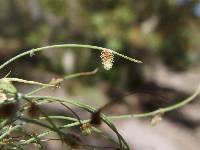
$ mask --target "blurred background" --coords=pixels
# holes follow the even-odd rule
[[[78,72],[89,71],[99,68],[97,75],[78,78],[66,81],[61,88],[53,91],[45,90],[39,94],[45,95],[50,94],[55,96],[71,98],[76,98],[97,108],[99,108],[108,102],[113,101],[120,98],[122,101],[106,110],[106,113],[114,115],[145,112],[168,106],[182,100],[193,92],[197,87],[200,80],[200,70],[199,66],[200,60],[200,1],[194,0],[83,0],[0,0],[0,63],[4,62],[10,58],[18,54],[33,48],[56,44],[74,43],[94,45],[109,48],[129,56],[143,61],[143,64],[136,64],[115,56],[113,68],[109,71],[104,70],[101,64],[100,55],[98,51],[83,49],[57,49],[48,50],[38,53],[31,57],[25,57],[15,62],[1,72],[1,77],[11,70],[11,76],[15,77],[43,82],[47,82],[54,77],[61,77],[65,75]],[[200,104],[198,97],[197,100],[178,110],[166,114],[163,120],[154,127],[149,126],[151,118],[145,119],[132,119],[115,121],[116,126],[127,141],[132,149],[143,150],[198,150],[200,146]],[[56,105],[47,105],[50,114],[62,114],[64,109]],[[57,145],[57,142],[50,142],[45,146],[49,149],[65,149],[63,145]],[[107,141],[93,138],[85,142],[103,146]],[[32,87],[18,85],[18,88],[25,93],[31,90]],[[142,91],[136,94],[124,97],[125,94],[133,92],[137,90]],[[87,118],[89,115],[77,110],[82,118]]]

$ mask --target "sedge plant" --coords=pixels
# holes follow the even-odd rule
[[[182,107],[195,99],[200,92],[200,85],[192,95],[176,104],[164,108],[160,108],[151,112],[139,114],[133,114],[110,116],[106,115],[101,112],[102,109],[96,109],[93,107],[84,103],[80,100],[74,99],[70,99],[45,95],[37,95],[38,92],[47,88],[55,87],[56,89],[64,81],[83,76],[90,76],[97,73],[97,68],[94,71],[84,72],[67,75],[61,78],[53,79],[47,83],[43,83],[16,78],[10,78],[9,73],[0,79],[0,149],[25,149],[26,145],[34,144],[37,149],[45,149],[42,143],[52,140],[58,140],[67,145],[72,149],[108,149],[131,150],[126,141],[116,128],[112,121],[117,119],[119,120],[129,118],[140,118],[149,117],[153,118],[151,123],[154,124],[161,120],[162,116],[166,113]],[[101,60],[105,70],[111,70],[114,63],[114,57],[115,55],[136,63],[142,63],[141,61],[121,54],[113,50],[97,46],[77,44],[64,44],[60,45],[55,45],[31,49],[15,56],[4,63],[0,65],[0,71],[15,61],[27,55],[32,56],[44,50],[54,50],[60,48],[85,48],[99,51]],[[69,129],[78,126],[80,129],[80,135],[85,136],[89,135],[94,132],[112,142],[117,146],[113,147],[99,145],[88,145],[81,140],[80,136],[73,133],[64,132],[64,129]],[[55,102],[71,112],[73,117],[65,116],[51,115],[51,116],[41,109],[42,105]],[[34,89],[28,93],[22,93],[14,86],[13,82],[17,82],[21,84],[34,85],[39,86],[35,89]],[[35,134],[29,134],[24,127],[27,124],[34,124],[45,128],[46,130],[41,133]],[[69,105],[72,105],[90,113],[91,113],[91,117],[83,121]],[[115,134],[118,140],[115,140],[99,128],[100,123],[105,123]],[[56,120],[63,120],[67,123],[61,126],[56,125]],[[59,138],[48,138],[47,134],[56,133]],[[19,131],[21,135],[16,137],[13,133]],[[24,116],[24,112],[28,112],[28,116]]]

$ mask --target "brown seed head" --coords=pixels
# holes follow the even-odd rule
[[[110,70],[112,68],[114,60],[114,56],[112,52],[112,50],[108,49],[104,48],[106,49],[103,49],[102,53],[101,51],[101,56],[100,56],[102,60],[102,64],[104,65],[104,69],[106,70]]]

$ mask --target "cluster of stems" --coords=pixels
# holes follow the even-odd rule
[[[15,107],[15,109],[13,108],[14,113],[9,113],[9,117],[0,119],[0,149],[7,148],[8,146],[14,149],[23,149],[24,146],[29,144],[36,143],[41,149],[43,145],[41,143],[46,141],[53,140],[59,140],[63,141],[68,145],[75,148],[82,147],[89,149],[99,148],[99,146],[83,144],[77,136],[70,133],[66,133],[62,130],[71,128],[79,125],[81,131],[84,132],[84,130],[89,131],[86,133],[90,133],[92,131],[114,142],[116,146],[115,149],[121,149],[128,150],[130,149],[127,143],[115,126],[112,122],[112,120],[121,119],[135,118],[154,117],[182,107],[195,99],[199,95],[200,91],[200,84],[197,89],[192,95],[185,99],[177,103],[170,106],[164,108],[160,108],[154,111],[146,113],[110,116],[100,113],[99,118],[102,122],[106,124],[116,135],[118,140],[116,141],[108,135],[102,131],[99,127],[91,123],[91,117],[87,120],[83,120],[67,105],[72,105],[76,107],[80,108],[92,114],[98,111],[98,110],[91,106],[85,104],[79,100],[75,99],[71,100],[64,98],[55,97],[49,96],[39,96],[35,94],[44,89],[52,87],[57,87],[65,80],[70,80],[68,79],[84,76],[88,76],[93,75],[97,73],[97,69],[93,70],[95,71],[77,73],[68,75],[61,78],[55,79],[47,83],[43,83],[16,78],[8,78],[9,74],[4,77],[0,79],[0,109],[6,106]],[[50,49],[65,48],[85,48],[97,50],[102,51],[106,48],[89,45],[73,44],[64,44],[62,45],[55,45],[32,49],[33,50],[26,51],[10,59],[1,65],[0,66],[0,70],[6,67],[11,63],[24,56],[36,54],[37,52]],[[39,106],[46,103],[51,103],[53,102],[60,104],[72,112],[73,117],[63,116],[50,116],[43,111]],[[49,129],[40,134],[34,135],[29,135],[23,126],[29,123],[36,124],[45,128]],[[14,86],[11,82],[17,82],[25,84],[31,84],[40,86],[28,93],[20,93]],[[143,63],[140,61],[129,57],[112,50],[110,50],[112,53],[130,61],[138,63]],[[58,139],[43,139],[49,134],[53,133],[53,132],[57,133],[59,137]],[[55,122],[55,120],[64,120],[69,123],[58,127]],[[16,131],[20,131],[24,135],[20,137],[13,137],[12,133]],[[25,111],[29,111],[34,116],[30,117],[25,117],[24,114]],[[113,147],[100,146],[102,148],[109,149],[113,149]],[[4,96],[4,100],[1,100],[1,95],[5,94]],[[42,120],[46,120],[46,123],[43,123]]]

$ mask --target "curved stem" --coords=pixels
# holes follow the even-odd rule
[[[199,95],[200,91],[200,84],[199,86],[195,92],[190,96],[184,100],[178,103],[168,107],[162,108],[159,109],[151,112],[139,114],[122,115],[118,116],[107,116],[107,119],[111,119],[111,120],[115,119],[119,119],[136,118],[141,118],[148,117],[156,115],[160,113],[165,113],[179,108],[187,104],[192,101]],[[85,105],[83,106],[77,102],[75,101],[66,101],[66,100],[53,97],[43,96],[27,96],[33,98],[33,97],[41,99],[52,99],[49,101],[53,101],[53,99],[55,99],[59,101],[66,102],[73,104],[74,104],[79,107],[84,108],[86,107]],[[68,118],[58,116],[51,116],[52,118],[57,119],[70,119]],[[77,122],[70,124],[70,126],[78,125],[79,123],[80,122]],[[95,110],[92,107],[88,106],[87,105],[87,110],[89,107],[91,110]],[[47,134],[49,133],[44,133],[46,134],[42,134],[41,137]],[[64,126],[67,127],[69,127],[69,125]],[[83,121],[87,121],[89,120],[85,120]],[[75,118],[74,121],[76,120]],[[42,117],[41,119],[43,119]]]
[[[93,113],[97,110],[96,109],[88,105],[82,103],[78,101],[72,100],[68,100],[61,98],[54,97],[48,96],[25,96],[28,98],[33,98],[38,99],[38,101],[45,99],[49,99],[49,101],[55,102],[55,101],[59,102],[63,102],[71,104],[81,108],[91,113]],[[103,116],[101,116],[102,121],[104,121],[113,131],[117,135],[121,149],[123,147],[123,143],[126,147],[126,149],[129,149],[128,145],[124,139],[119,133],[116,128],[110,121],[110,119],[109,121],[105,115]]]
[[[78,120],[77,122],[72,123],[65,125],[61,127],[60,128],[60,129],[64,128],[68,128],[76,126],[80,125],[79,124]],[[51,133],[53,133],[53,131],[47,131],[45,132],[44,132],[38,135],[37,138],[40,138],[47,135]],[[35,140],[34,136],[33,138],[29,138],[31,139],[25,141],[20,144],[24,145],[29,144]],[[87,120],[83,121],[84,123],[89,121]]]
[[[33,49],[22,53],[10,59],[1,65],[0,64],[0,69],[4,68],[6,66],[16,60],[26,55],[34,54],[34,53],[48,49],[57,48],[88,48],[97,50],[101,51],[105,49],[106,48],[95,46],[90,45],[76,44],[62,44],[60,45],[54,45],[42,47]],[[129,57],[124,55],[112,50],[113,54],[115,54],[119,56],[124,58],[133,62],[139,63],[143,63],[142,62],[136,59],[132,58]]]
[[[71,74],[63,77],[64,78],[59,78],[57,82],[56,80],[56,83],[53,84],[56,86],[56,84],[59,84],[65,80],[67,80],[73,78],[79,77],[82,76],[86,76],[93,75],[97,73],[98,69],[95,69],[95,70],[87,72],[83,72]],[[32,95],[40,91],[49,87],[50,86],[45,85],[43,86],[38,88],[24,95],[28,96]]]
[[[184,100],[183,100],[180,102],[170,106],[163,108],[161,108],[151,112],[139,114],[132,114],[126,115],[110,116],[106,118],[110,119],[120,119],[135,118],[142,118],[156,115],[161,113],[165,113],[179,108],[182,107],[195,99],[200,93],[200,85],[199,85],[196,91],[190,96]]]
[[[168,107],[162,108],[159,109],[151,112],[139,114],[124,115],[118,116],[109,116],[106,118],[111,119],[117,119],[134,118],[139,118],[153,116],[160,113],[165,113],[179,108],[187,104],[192,101],[199,95],[200,91],[200,84],[199,86],[195,92],[189,97],[182,101],[178,103]],[[77,125],[79,125],[79,122],[74,122],[74,123],[63,126],[64,127],[69,127]],[[51,100],[56,99],[53,97],[49,97],[31,96],[27,96],[29,97],[46,98],[53,99]],[[80,107],[86,107],[84,106],[79,106],[81,105],[77,102],[75,102],[67,101],[69,103],[74,104]],[[53,120],[53,118],[62,119],[68,119],[68,118],[57,116],[51,116]],[[52,132],[53,131],[50,131],[43,133],[37,137],[41,137],[46,135]],[[35,140],[36,139],[32,138],[23,143],[24,144],[26,144],[31,142]],[[61,99],[57,98],[56,97],[57,100],[66,102],[66,100]],[[5,133],[1,138],[2,140],[2,137],[6,137],[4,136],[8,133]],[[89,120],[84,120],[87,121]],[[92,109],[93,111],[93,108]]]

